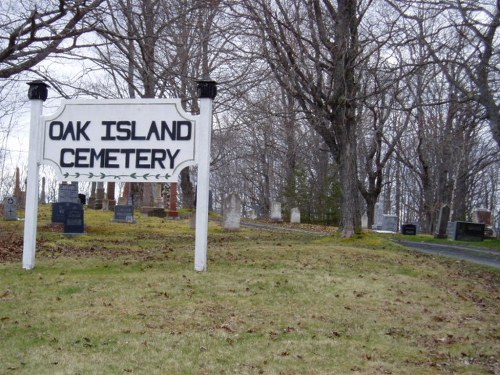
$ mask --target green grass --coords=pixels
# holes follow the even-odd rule
[[[480,266],[408,252],[383,236],[368,234],[356,239],[267,232],[245,229],[235,233],[226,233],[215,223],[210,223],[207,273],[194,272],[194,232],[185,220],[172,221],[137,216],[137,225],[112,223],[110,213],[86,210],[88,234],[68,239],[49,226],[46,208],[42,208],[39,224],[39,241],[36,268],[30,271],[21,270],[21,260],[0,264],[0,374],[343,374],[493,374],[499,371],[500,323],[499,272]],[[0,229],[15,233],[23,230],[19,223],[0,222]]]

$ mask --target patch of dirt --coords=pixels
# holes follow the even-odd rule
[[[17,234],[13,232],[2,232],[0,235],[0,263],[10,262],[15,261],[22,261],[23,243],[23,238]]]

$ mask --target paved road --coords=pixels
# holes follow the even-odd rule
[[[500,248],[498,251],[484,248],[456,245],[451,243],[449,244],[439,244],[399,240],[395,240],[397,243],[420,252],[443,256],[451,257],[467,261],[500,269]],[[330,233],[310,231],[301,229],[296,229],[288,227],[282,227],[273,225],[256,223],[249,223],[247,222],[240,225],[264,230],[290,232],[309,234],[314,234],[324,236],[328,236]]]
[[[483,248],[463,246],[452,244],[437,244],[421,242],[417,242],[401,240],[397,240],[396,242],[415,250],[421,252],[438,255],[451,257],[464,260],[483,265],[485,265],[496,268],[500,268],[500,251],[492,250]]]

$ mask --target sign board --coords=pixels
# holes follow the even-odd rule
[[[42,162],[53,166],[58,173],[61,180],[72,181],[120,181],[143,182],[177,182],[177,177],[181,170],[187,166],[195,164],[196,117],[183,111],[180,99],[149,99],[133,100],[64,100],[56,113],[48,116],[42,116],[43,132]]]
[[[35,263],[38,205],[39,163],[45,163],[54,166],[60,180],[71,181],[165,182],[177,182],[180,171],[189,165],[197,165],[197,204],[194,267],[196,271],[206,271],[207,263],[208,212],[209,192],[210,155],[213,100],[217,93],[216,82],[209,79],[197,80],[200,114],[195,116],[182,111],[181,99],[70,100],[62,101],[61,106],[55,114],[43,116],[43,102],[47,99],[48,85],[41,81],[29,82],[28,97],[31,103],[30,130],[26,200],[26,211],[31,213],[25,217],[23,248],[23,269],[34,269]],[[67,230],[83,230],[83,211],[76,210],[65,217],[65,224],[79,226]]]

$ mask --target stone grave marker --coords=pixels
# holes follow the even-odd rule
[[[281,203],[279,202],[272,202],[271,207],[271,213],[270,217],[271,221],[276,222],[281,222],[283,221],[282,217],[281,208]]]
[[[80,203],[80,199],[78,195],[78,185],[77,183],[74,183],[70,184],[59,184],[58,197],[58,202],[61,203],[69,202],[72,203]]]
[[[102,210],[104,211],[108,211],[109,209],[109,202],[106,196],[102,201]]]
[[[485,225],[480,223],[463,222],[457,221],[455,222],[449,222],[447,230],[448,235],[452,240],[471,241],[483,241],[484,239]]]
[[[295,207],[291,209],[290,223],[299,224],[300,224],[301,220],[300,211],[298,207]]]
[[[404,235],[416,235],[417,233],[417,226],[414,224],[405,224],[401,225],[401,233]]]
[[[385,214],[383,215],[382,226],[382,230],[386,231],[397,232],[398,232],[398,219],[397,215],[391,215]]]
[[[3,202],[4,210],[4,220],[9,221],[14,221],[18,220],[17,211],[17,201],[15,197],[6,197]]]
[[[378,230],[382,229],[383,225],[383,221],[384,203],[383,199],[375,204],[374,217],[373,230]]]
[[[241,200],[236,193],[230,193],[225,199],[223,203],[223,229],[231,231],[236,231],[240,230],[241,210]]]
[[[83,206],[79,203],[69,203],[64,212],[64,234],[80,234],[84,233],[85,226],[84,221],[84,213]]]
[[[443,205],[440,210],[438,220],[437,227],[437,231],[434,236],[436,238],[440,238],[444,239],[448,237],[447,233],[449,217],[450,217],[450,207],[447,205]]]
[[[484,224],[485,226],[485,237],[492,238],[494,237],[493,224],[493,215],[492,211],[485,209],[477,208],[479,209],[475,209],[472,213],[472,222],[477,223]]]
[[[130,223],[134,223],[136,222],[134,218],[134,209],[133,205],[116,205],[114,209],[115,216],[114,217],[113,221],[117,222]]]
[[[487,226],[492,226],[493,222],[492,217],[492,211],[485,209],[475,209],[472,213],[472,222],[477,223],[485,224]]]
[[[368,229],[368,216],[366,212],[364,213],[363,214],[361,218],[361,225],[362,229]]]
[[[74,208],[78,206],[83,210],[83,206],[79,203],[67,202],[62,202],[60,203],[53,203],[52,206],[52,211],[51,222],[54,224],[63,224],[65,223],[66,215],[66,210],[71,209],[76,209]]]
[[[249,215],[248,215],[250,219],[255,220],[258,218],[257,214],[255,209],[251,209],[249,212]]]

